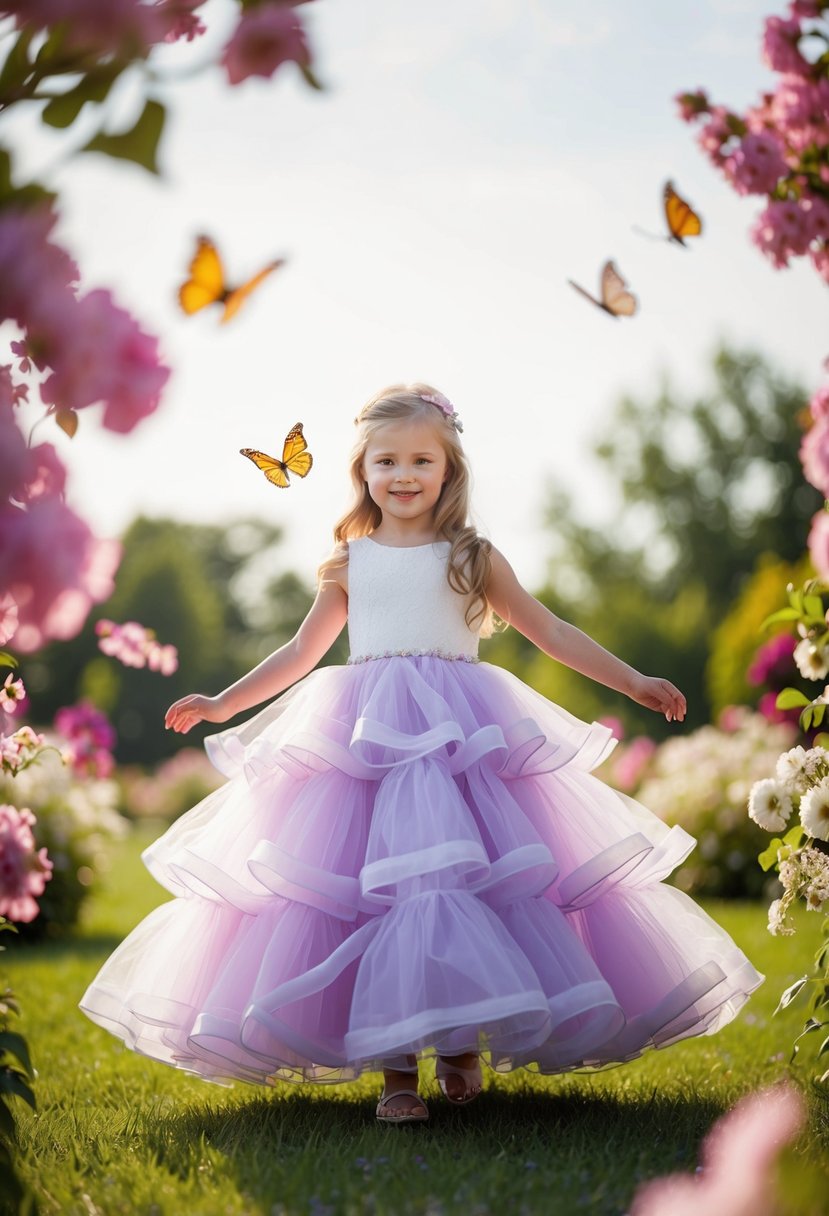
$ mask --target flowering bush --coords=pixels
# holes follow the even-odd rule
[[[768,772],[782,748],[792,746],[796,729],[788,723],[774,724],[744,708],[734,707],[721,717],[719,727],[706,726],[686,736],[669,739],[655,751],[635,796],[671,825],[678,824],[696,838],[699,845],[673,876],[678,887],[697,895],[728,897],[757,897],[766,893],[770,881],[756,866],[756,854],[766,844],[762,829],[744,815],[746,800],[753,782]]]
[[[77,776],[109,777],[114,769],[114,758],[112,753],[116,740],[115,730],[105,715],[88,702],[81,702],[75,705],[60,709],[55,718],[55,728],[67,743],[62,752],[64,763],[69,764]]]
[[[687,122],[702,122],[698,144],[739,194],[765,196],[767,203],[750,232],[754,242],[777,269],[787,266],[793,257],[808,256],[820,276],[829,283],[829,55],[829,24],[824,18],[829,5],[821,0],[793,0],[787,17],[772,16],[766,19],[763,41],[763,56],[767,65],[780,75],[776,87],[741,115],[720,104],[712,104],[703,89],[678,95],[680,116]]]
[[[38,845],[47,849],[52,865],[52,877],[40,898],[41,913],[27,932],[41,933],[69,929],[77,920],[81,906],[98,873],[105,869],[112,844],[123,838],[128,830],[127,821],[117,812],[118,788],[114,781],[97,779],[78,780],[71,768],[62,762],[59,752],[60,740],[54,740],[55,745],[41,752],[36,762],[14,776],[0,775],[0,799],[12,807],[31,809],[37,820],[36,838]]]
[[[123,810],[132,818],[151,818],[174,819],[199,802],[222,783],[224,779],[211,764],[203,750],[198,748],[184,748],[159,766],[152,775],[146,775],[139,770],[122,769],[119,775]]]
[[[2,804],[0,808],[0,916],[14,922],[31,922],[39,913],[36,897],[42,896],[46,883],[51,877],[53,862],[48,859],[46,847],[36,848],[32,827],[37,820],[28,808],[18,809],[14,806]]]

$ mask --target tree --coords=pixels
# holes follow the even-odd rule
[[[576,520],[565,496],[553,496],[548,512],[554,551],[549,586],[541,591],[541,600],[644,671],[668,675],[687,692],[691,726],[708,721],[711,703],[704,675],[712,634],[765,552],[791,562],[799,556],[804,529],[820,501],[818,493],[802,482],[797,453],[801,434],[797,419],[805,403],[805,391],[775,372],[760,354],[719,349],[714,355],[712,390],[695,402],[684,402],[666,379],[655,403],[622,398],[597,450],[610,484],[618,486],[622,507],[604,530]],[[654,716],[568,672],[546,674],[544,665],[529,678],[557,698],[567,689],[566,705],[586,717],[611,710],[632,726],[655,732]],[[519,650],[510,654],[528,676],[530,659]],[[500,642],[492,649],[496,662],[508,652]]]

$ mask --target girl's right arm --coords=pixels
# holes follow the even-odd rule
[[[346,622],[348,598],[343,580],[337,578],[338,572],[330,572],[320,584],[314,603],[295,636],[242,678],[214,698],[193,694],[183,697],[170,706],[165,716],[165,727],[179,733],[186,733],[201,721],[220,723],[274,696],[310,672],[335,641]]]

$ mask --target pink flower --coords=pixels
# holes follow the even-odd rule
[[[811,18],[819,16],[822,11],[826,6],[821,0],[792,0],[790,6],[790,10],[793,16]]]
[[[52,444],[42,443],[29,451],[29,470],[24,491],[24,501],[30,502],[40,498],[62,496],[64,492],[66,479],[66,470]]]
[[[50,361],[54,369],[41,388],[41,397],[45,403],[76,410],[101,401],[104,405],[103,426],[120,433],[130,432],[139,421],[157,408],[161,392],[170,372],[159,360],[157,339],[142,332],[131,315],[115,305],[109,292],[98,290],[90,293],[77,302],[77,312],[72,321],[72,340],[52,348]]]
[[[824,497],[829,497],[829,419],[819,419],[809,428],[802,440],[799,455],[807,481],[823,493]]]
[[[3,378],[0,374],[0,451],[2,455],[0,462],[0,501],[11,499],[21,502],[25,499],[25,488],[33,469],[31,454],[27,447],[25,438],[19,428],[13,407],[7,400],[3,401]]]
[[[727,733],[736,733],[745,723],[747,710],[744,706],[734,705],[727,705],[720,713],[717,724],[721,730]]]
[[[6,0],[4,11],[16,16],[19,29],[25,25],[40,28],[63,26],[66,50],[103,54],[129,51],[135,44],[146,53],[150,46],[163,36],[167,24],[160,23],[158,10],[140,0]]]
[[[752,240],[772,261],[777,268],[785,267],[791,255],[804,253],[809,249],[810,237],[807,210],[802,203],[795,200],[771,201],[760,215],[751,231]]]
[[[815,392],[810,401],[810,410],[811,414],[814,419],[825,419],[829,418],[829,384],[825,384]]]
[[[785,75],[781,80],[773,97],[770,109],[770,118],[792,147],[801,151],[813,142],[823,145],[829,137],[829,126],[827,122],[827,109],[829,105],[829,80],[814,81],[799,75]],[[822,136],[820,128],[826,128]]]
[[[613,781],[616,786],[623,791],[633,790],[639,783],[647,765],[656,750],[656,744],[650,739],[644,736],[638,736],[632,740],[619,758],[614,767],[613,774]]]
[[[165,676],[173,674],[178,669],[178,653],[176,647],[170,644],[162,645],[152,641],[148,646],[147,661],[150,670],[159,671]]]
[[[784,1084],[746,1097],[715,1124],[702,1145],[703,1168],[698,1175],[675,1174],[652,1181],[639,1188],[630,1211],[632,1216],[696,1216],[703,1211],[718,1216],[771,1216],[780,1210],[773,1180],[774,1165],[782,1149],[795,1138],[806,1117],[805,1104],[794,1087]]]
[[[787,175],[788,167],[783,157],[780,143],[771,134],[750,132],[745,135],[736,149],[725,161],[724,172],[739,194],[767,194],[774,190],[780,178]]]
[[[309,67],[311,59],[304,29],[292,6],[272,0],[246,9],[231,39],[225,48],[222,60],[231,85],[235,85],[253,75],[269,78],[285,61],[296,61],[300,66]]]
[[[183,39],[191,41],[205,33],[207,28],[200,18],[196,16],[194,10],[202,6],[205,0],[156,0],[158,9],[167,22],[167,28],[164,38],[165,42],[170,43]]]
[[[829,203],[815,195],[804,200],[803,206],[806,212],[808,230],[810,239],[829,243]]]
[[[4,712],[10,715],[16,713],[20,703],[26,695],[23,683],[20,679],[14,680],[14,674],[10,672],[0,690],[0,706]]]
[[[800,709],[779,709],[777,703],[778,691],[770,690],[762,695],[757,706],[758,712],[769,722],[775,724],[787,722],[795,724],[799,721]]]
[[[57,217],[46,205],[21,211],[10,208],[0,213],[0,317],[14,319],[21,328],[41,330],[44,318],[59,316],[62,309],[75,306],[72,286],[78,279],[78,268],[65,251],[48,240]],[[43,367],[36,345],[28,344],[29,355],[38,367]]]
[[[769,683],[775,683],[787,677],[794,667],[792,657],[796,643],[795,638],[790,634],[783,633],[774,636],[759,647],[746,674],[749,683],[756,686]]]
[[[799,52],[798,45],[802,32],[800,22],[796,17],[788,19],[772,16],[766,19],[763,38],[763,57],[768,66],[779,72],[801,74],[808,74],[811,69],[808,63]]]
[[[10,641],[16,632],[18,624],[18,611],[17,606],[12,597],[7,593],[0,596],[0,645],[4,645]]]
[[[116,741],[116,735],[113,727],[105,715],[89,702],[84,701],[74,705],[60,709],[55,716],[55,728],[67,741],[69,745],[64,751],[64,758],[78,776],[90,776],[101,778],[109,776],[114,767],[114,759],[111,753]]]
[[[614,738],[619,741],[624,740],[624,728],[623,724],[619,718],[614,716],[605,716],[598,720],[600,724],[610,729]]]
[[[19,621],[15,642],[17,649],[25,653],[36,650],[48,640],[72,638],[80,629],[93,603],[108,598],[113,588],[113,577],[121,553],[118,543],[96,539],[87,524],[57,497],[41,497],[30,503],[26,511],[0,502],[0,594],[9,594],[17,606]]]
[[[808,537],[808,550],[813,565],[819,576],[825,580],[829,578],[829,513],[824,509],[819,511],[814,515]]]
[[[829,283],[829,244],[825,244],[817,249],[811,251],[810,256],[812,262],[818,272],[825,282]]]
[[[31,922],[38,914],[39,910],[35,897],[42,895],[53,868],[45,847],[36,852],[32,826],[37,821],[31,811],[4,804],[0,808],[0,914],[12,921]]]
[[[33,762],[45,744],[45,736],[34,732],[31,727],[24,725],[11,735],[7,736],[0,735],[0,769],[13,775]]]
[[[714,106],[709,109],[710,117],[700,130],[697,137],[699,145],[717,167],[722,167],[725,161],[726,155],[722,148],[733,138],[733,133],[728,121],[730,113],[722,106]]]

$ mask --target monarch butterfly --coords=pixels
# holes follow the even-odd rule
[[[702,221],[700,217],[693,209],[675,190],[671,181],[666,181],[663,192],[665,216],[669,232],[668,239],[684,246],[686,237],[697,236],[702,233]]]
[[[225,282],[223,266],[214,242],[204,235],[198,237],[196,251],[189,265],[189,278],[180,287],[178,295],[180,306],[188,316],[215,303],[225,305],[221,322],[226,323],[236,314],[249,295],[275,270],[283,264],[284,259],[278,259],[270,263],[240,287],[230,287]]]
[[[594,296],[572,280],[568,280],[569,284],[587,299],[613,317],[626,316],[633,316],[638,306],[637,299],[627,288],[627,284],[612,261],[608,260],[603,266],[600,275],[600,299]]]
[[[291,428],[284,442],[281,460],[254,449],[245,448],[240,450],[241,454],[253,461],[271,483],[281,488],[287,488],[289,484],[288,472],[304,478],[312,467],[313,461],[312,455],[307,451],[307,444],[303,434],[303,423],[297,423]]]

